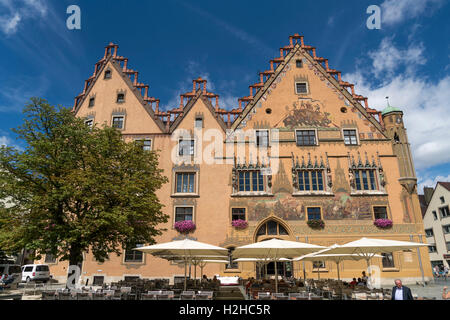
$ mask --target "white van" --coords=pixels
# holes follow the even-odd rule
[[[13,276],[15,280],[14,282],[19,281],[21,281],[22,277],[21,269],[20,265],[12,264],[0,264],[0,280],[5,280],[9,278],[7,277]]]
[[[31,265],[26,265],[22,266],[22,282],[39,281],[46,282],[50,280],[50,272],[49,267],[48,265],[40,264],[29,264]]]

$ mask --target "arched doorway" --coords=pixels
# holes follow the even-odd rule
[[[274,238],[282,240],[289,240],[289,233],[287,227],[280,222],[274,219],[270,219],[262,224],[257,230],[256,235],[256,242],[266,241]],[[266,275],[269,277],[275,276],[275,262],[271,262],[266,264],[262,263],[256,263],[256,274],[257,278],[262,278]],[[277,270],[279,276],[287,277],[291,277],[293,274],[293,263],[289,261],[285,262],[277,262]]]

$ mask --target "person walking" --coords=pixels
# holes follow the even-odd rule
[[[402,281],[400,279],[396,279],[398,280],[395,280],[395,287],[393,287],[392,294],[392,299],[390,300],[414,300],[411,290],[407,287],[402,285]]]

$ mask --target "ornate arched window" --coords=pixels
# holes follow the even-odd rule
[[[264,224],[258,229],[257,236],[281,236],[288,235],[288,233],[286,229],[279,223],[273,220],[270,220]]]

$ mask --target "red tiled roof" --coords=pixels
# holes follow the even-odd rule
[[[450,191],[450,182],[439,182],[437,183],[441,185],[449,191]]]

